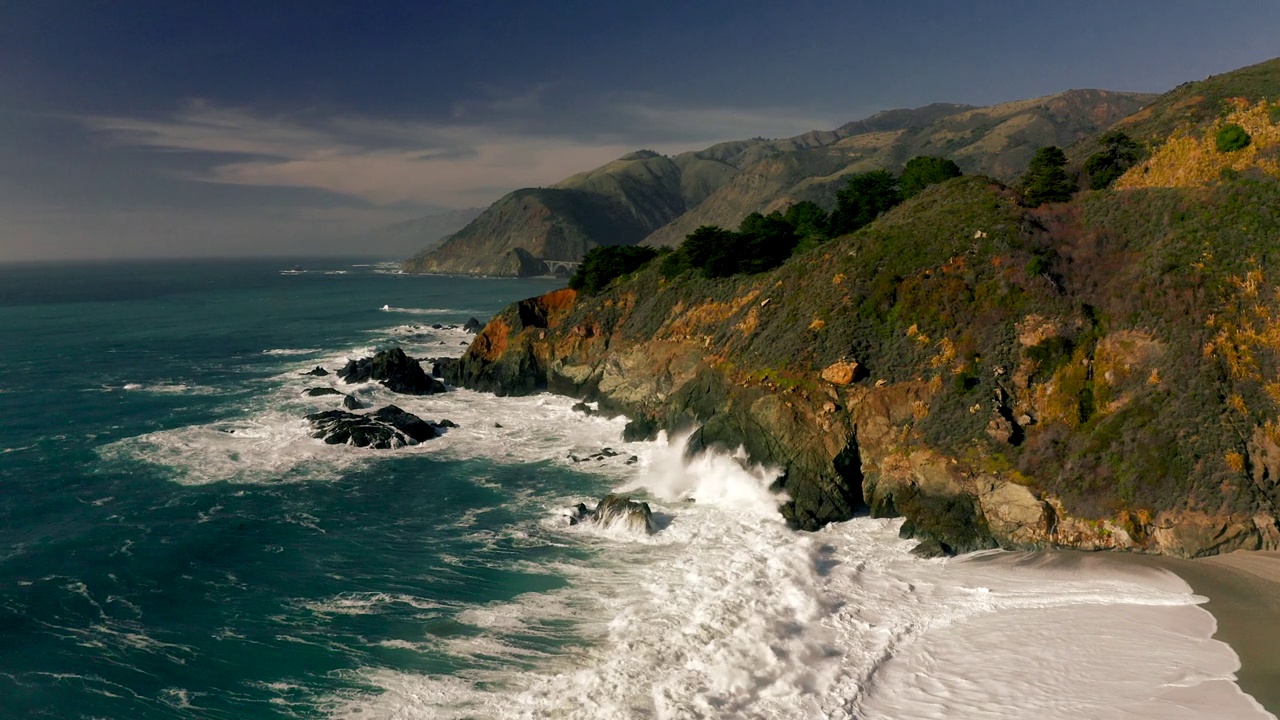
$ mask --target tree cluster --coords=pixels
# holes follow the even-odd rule
[[[581,264],[568,282],[570,288],[589,295],[597,294],[605,289],[614,279],[637,270],[659,254],[657,249],[651,247],[619,245],[615,246],[601,246],[590,249],[585,255]]]
[[[829,220],[825,211],[814,203],[806,201],[790,206],[785,214],[777,211],[767,215],[753,213],[744,218],[736,232],[713,226],[702,226],[689,235],[679,248],[662,259],[661,271],[665,277],[673,277],[689,270],[696,270],[707,278],[727,277],[738,274],[762,272],[781,265],[802,244],[818,244],[826,239]]]
[[[702,226],[689,235],[677,250],[663,258],[660,272],[669,278],[694,269],[707,278],[727,277],[738,274],[762,272],[779,266],[795,253],[810,249],[833,237],[853,232],[870,223],[881,214],[931,185],[961,175],[959,167],[949,159],[917,156],[907,163],[901,175],[879,170],[851,175],[838,193],[836,206],[830,215],[814,202],[804,201],[790,206],[785,213],[775,211],[768,216],[753,212],[744,219],[736,232],[713,226]]]

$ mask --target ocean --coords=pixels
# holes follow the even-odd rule
[[[576,412],[571,399],[548,395],[503,399],[465,390],[418,398],[302,373],[398,346],[414,357],[458,356],[472,337],[458,327],[472,316],[485,320],[509,302],[556,288],[561,282],[404,276],[382,263],[288,260],[0,265],[0,718],[990,718],[1271,718],[1234,684],[1237,656],[1213,637],[1214,620],[1183,581],[1163,571],[1114,565],[1049,563],[1037,555],[994,552],[947,560],[918,560],[892,520],[859,518],[808,534],[787,529],[768,489],[777,472],[728,454],[685,459],[681,437],[623,443],[624,419]],[[308,397],[306,388],[335,386],[377,408],[392,403],[425,419],[457,422],[443,437],[390,451],[332,445],[313,438],[304,415],[339,406],[335,396]],[[616,490],[650,502],[660,532],[650,535],[567,522],[569,508]]]

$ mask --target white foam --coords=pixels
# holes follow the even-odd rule
[[[140,392],[171,395],[194,395],[207,396],[221,394],[222,391],[212,387],[179,383],[161,382],[149,383],[129,382],[119,387],[107,386],[102,387],[103,391],[122,390],[128,392]]]
[[[792,532],[780,521],[768,489],[775,474],[724,455],[681,464],[679,447],[648,444],[637,478],[620,482],[620,489],[646,492],[656,511],[671,515],[670,523],[649,542],[637,543],[565,527],[560,532],[601,549],[589,562],[562,562],[554,569],[569,576],[571,587],[468,610],[457,617],[480,632],[444,645],[480,668],[462,677],[432,677],[368,668],[361,677],[382,689],[380,696],[333,699],[334,717],[385,718],[550,717],[577,718],[1112,718],[1269,718],[1232,681],[1238,662],[1229,647],[1211,638],[1214,622],[1182,580],[1156,571],[1005,562],[1009,554],[944,561],[923,561],[908,553],[914,543],[897,539],[898,521],[858,519],[811,533]],[[568,622],[587,645],[542,658],[502,638],[564,627]]]
[[[279,349],[272,349],[264,350],[262,354],[273,356],[302,356],[316,354],[323,351],[315,348],[281,348]]]

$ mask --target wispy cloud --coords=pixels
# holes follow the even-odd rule
[[[192,154],[194,168],[184,178],[211,183],[320,189],[383,206],[402,204],[458,208],[488,203],[510,189],[549,184],[644,146],[672,153],[703,147],[711,142],[749,136],[792,134],[836,124],[832,121],[775,109],[691,108],[675,106],[652,96],[611,96],[586,107],[552,112],[555,86],[546,86],[517,95],[500,96],[454,109],[447,121],[424,121],[341,115],[323,117],[271,115],[249,109],[192,102],[171,116],[161,118],[89,117],[83,122],[121,147]]]

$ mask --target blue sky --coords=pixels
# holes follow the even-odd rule
[[[0,259],[266,254],[299,255],[360,251],[350,240],[365,229],[447,208],[485,205],[513,188],[547,184],[640,147],[673,153],[743,136],[779,137],[839,125],[883,109],[946,102],[987,104],[1085,87],[1153,92],[1280,55],[1280,2],[1272,1],[953,2],[549,2],[453,1],[330,3],[314,1],[0,0]]]

